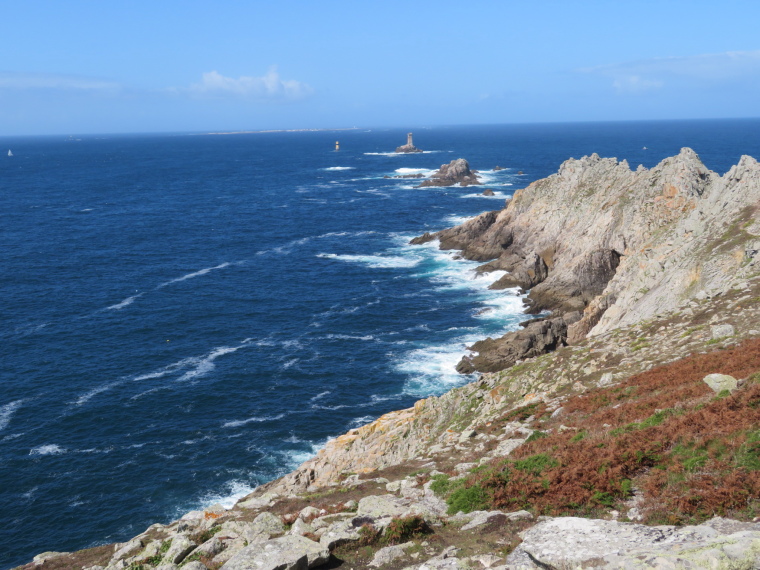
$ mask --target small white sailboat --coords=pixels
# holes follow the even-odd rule
[[[11,150],[9,148],[8,152],[8,156],[11,157],[13,156],[13,154]]]

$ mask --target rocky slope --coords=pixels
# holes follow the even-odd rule
[[[418,401],[413,408],[393,412],[333,440],[291,474],[261,487],[228,511],[218,506],[191,513],[167,525],[154,525],[130,541],[72,553],[44,553],[23,568],[45,570],[71,568],[148,570],[153,569],[406,568],[760,568],[760,499],[760,276],[759,245],[760,167],[748,156],[722,178],[706,170],[692,151],[685,150],[651,170],[631,171],[625,163],[593,156],[564,163],[559,173],[517,192],[503,211],[491,212],[431,237],[486,263],[482,270],[510,269],[498,287],[519,285],[529,290],[533,310],[554,309],[555,315],[529,324],[506,345],[493,341],[475,347],[493,371],[441,396]]]

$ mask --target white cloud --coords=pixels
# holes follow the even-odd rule
[[[295,80],[285,80],[280,77],[276,67],[272,67],[263,77],[242,76],[237,78],[227,77],[216,71],[203,73],[201,83],[191,85],[189,91],[196,94],[217,95],[232,95],[257,99],[282,99],[293,100],[302,99],[312,94],[313,90],[309,85]]]
[[[663,57],[584,68],[577,71],[611,78],[612,86],[619,92],[643,92],[659,89],[670,82],[686,79],[715,84],[730,81],[749,79],[760,79],[760,50],[755,50],[677,57]]]
[[[14,89],[18,90],[37,89],[80,90],[94,91],[117,90],[122,87],[117,83],[95,78],[91,78],[72,75],[56,74],[0,72],[0,89]]]

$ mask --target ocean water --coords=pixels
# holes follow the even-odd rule
[[[254,488],[295,468],[330,437],[473,379],[453,370],[470,342],[517,328],[522,302],[516,291],[489,292],[491,278],[477,277],[474,264],[430,245],[409,246],[411,236],[448,227],[484,211],[501,208],[513,191],[556,171],[563,160],[594,152],[650,167],[687,145],[695,149],[709,168],[723,173],[745,153],[760,157],[760,120],[450,127],[416,129],[415,142],[424,154],[396,155],[391,151],[406,140],[404,129],[214,135],[169,135],[0,138],[0,506],[7,517],[0,552],[0,568],[10,568],[45,550],[70,550],[127,539],[154,522],[167,522],[187,511],[220,502],[228,506]],[[461,156],[482,172],[495,197],[481,197],[482,187],[414,189],[419,180],[383,178],[401,174],[424,173]]]

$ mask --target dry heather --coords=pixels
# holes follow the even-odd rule
[[[528,509],[540,514],[563,515],[595,515],[623,505],[639,488],[644,495],[637,505],[648,524],[701,522],[715,515],[751,520],[760,510],[760,340],[756,338],[731,349],[696,355],[637,375],[613,387],[595,389],[565,401],[561,415],[549,418],[544,406],[535,404],[514,410],[489,427],[532,416],[539,431],[507,459],[498,459],[473,470],[466,479],[449,484],[442,479],[438,485],[454,508]],[[702,380],[706,374],[717,372],[745,379],[734,393],[714,394]]]

